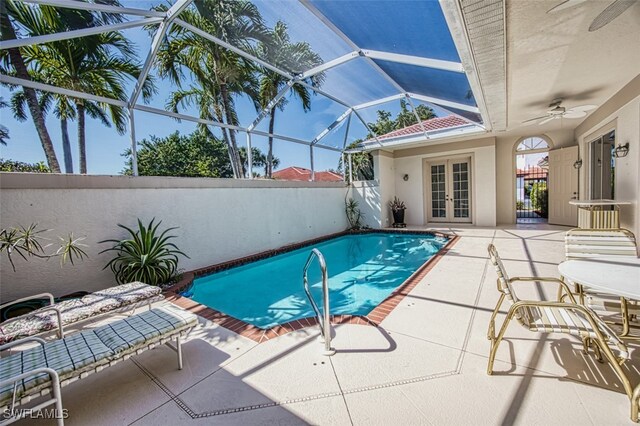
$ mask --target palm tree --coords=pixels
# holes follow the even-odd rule
[[[52,100],[55,99],[56,105],[54,111],[55,116],[60,119],[61,131],[61,138],[62,142],[65,173],[73,173],[73,164],[71,150],[71,146],[68,129],[68,121],[76,118],[75,108],[69,98],[63,95],[53,94],[49,92],[44,92],[40,94],[39,102],[40,108],[45,116],[48,112]],[[27,106],[27,97],[24,89],[14,93],[11,98],[10,106],[15,118],[20,121],[26,121],[28,117],[25,110],[25,106]],[[40,81],[39,76],[30,70],[31,80],[36,81]]]
[[[252,147],[252,167],[264,167],[265,173],[265,177],[267,170],[267,158],[263,152],[257,147]],[[243,174],[246,176],[248,172],[248,166],[247,147],[239,147],[239,153],[242,161],[243,167]],[[273,156],[272,163],[274,169],[278,167],[280,163],[280,159]],[[253,172],[254,176],[261,176],[257,173]]]
[[[3,125],[0,125],[0,145],[7,145],[7,142],[6,142],[9,138],[9,132],[7,128]],[[8,106],[8,105],[4,100],[4,99],[0,97],[0,108],[4,108]]]
[[[201,117],[232,125],[239,125],[234,105],[234,96],[244,94],[253,99],[257,99],[257,82],[255,78],[253,64],[236,54],[212,42],[174,25],[169,31],[166,38],[157,55],[157,63],[160,76],[168,78],[180,88],[170,99],[167,106],[176,111],[178,105],[196,104],[199,108]],[[251,44],[256,41],[266,40],[268,34],[258,10],[252,3],[242,0],[203,0],[195,3],[196,9],[187,9],[180,15],[181,19],[233,45],[246,50],[252,50]],[[242,177],[242,163],[239,153],[235,130],[222,128],[222,135],[228,147],[231,164],[236,178]],[[194,81],[188,89],[183,89],[182,82],[185,77],[185,71],[189,72]],[[157,10],[166,10],[166,6],[158,6]]]
[[[59,173],[60,169],[51,138],[47,130],[43,112],[40,107],[35,89],[24,87],[25,99],[32,117],[44,151],[49,168],[54,173]],[[37,14],[34,7],[19,3],[15,3],[11,0],[4,0],[0,2],[0,38],[3,40],[10,40],[17,39],[16,33],[12,19],[20,23],[21,18],[29,18],[29,16]],[[8,74],[12,74],[24,80],[30,80],[29,72],[21,51],[19,48],[12,48],[2,52],[0,56],[2,59],[2,72]]]
[[[267,58],[271,64],[278,68],[298,73],[323,63],[322,58],[312,50],[310,45],[306,42],[291,43],[286,24],[282,21],[278,21],[271,33],[269,42],[260,42],[257,47],[258,57]],[[289,79],[269,69],[262,68],[261,72],[259,96],[258,101],[262,109],[266,108],[271,100],[287,85]],[[300,99],[304,111],[306,112],[310,110],[311,96],[310,91],[305,87],[299,84],[294,84],[291,89],[291,95]],[[273,136],[268,137],[268,149],[265,176],[271,179],[274,166],[273,157]],[[276,109],[283,110],[288,102],[286,98],[282,98],[277,105],[273,106],[269,111],[269,133],[273,135],[275,121]],[[321,86],[325,75],[321,73],[310,78],[308,82],[314,86]]]
[[[137,80],[142,68],[134,59],[135,52],[130,41],[119,32],[109,32],[101,34],[25,47],[22,51],[25,63],[29,65],[32,78],[47,84],[114,99],[127,100],[125,85],[127,80]],[[120,134],[126,130],[127,115],[122,107],[59,95],[43,94],[40,101],[41,110],[46,111],[55,100],[56,106],[54,112],[60,118],[66,168],[67,172],[72,171],[70,148],[67,126],[67,120],[77,117],[78,122],[77,133],[79,152],[80,173],[87,173],[86,156],[86,115],[99,120],[108,127],[114,124]],[[20,24],[35,34],[45,34],[95,26],[118,21],[122,19],[120,15],[65,9],[58,9],[42,5],[38,10],[21,18]],[[142,93],[144,99],[149,99],[155,89],[153,79],[146,79]],[[116,0],[101,0],[100,3],[119,5]]]

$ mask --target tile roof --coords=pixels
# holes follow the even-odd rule
[[[279,180],[302,181],[307,181],[311,180],[311,170],[300,167],[292,166],[284,169],[273,172],[273,178]],[[343,175],[329,171],[315,171],[315,181],[330,182],[343,181]]]
[[[451,115],[444,117],[438,117],[423,121],[419,123],[378,136],[378,139],[387,139],[402,136],[406,136],[423,133],[423,126],[426,131],[431,131],[472,124],[471,122],[455,115]]]

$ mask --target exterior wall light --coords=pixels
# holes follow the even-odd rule
[[[579,169],[581,168],[583,164],[582,159],[579,159],[573,163],[574,170],[575,169]]]
[[[614,153],[616,158],[626,157],[629,151],[629,142],[628,142],[624,144],[625,145],[620,144],[615,148]]]
[[[404,174],[403,176],[403,180],[406,181],[410,180],[409,179],[409,175],[408,174]]]

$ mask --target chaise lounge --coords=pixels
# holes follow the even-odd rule
[[[133,282],[98,291],[78,299],[66,300],[55,304],[53,295],[46,293],[36,295],[20,299],[0,305],[1,309],[23,302],[39,298],[48,298],[50,304],[27,314],[7,320],[0,324],[0,346],[16,340],[46,332],[55,329],[59,338],[64,337],[64,326],[81,322],[90,319],[95,319],[101,316],[129,310],[133,311],[135,308],[146,305],[150,308],[152,303],[163,299],[160,288],[139,282]]]
[[[30,409],[38,410],[50,405],[54,405],[58,424],[63,425],[61,395],[60,388],[73,382],[161,344],[166,343],[177,352],[179,370],[182,368],[181,338],[197,325],[197,316],[172,305],[165,305],[100,327],[72,334],[59,340],[47,341],[37,337],[29,337],[0,346],[0,352],[26,342],[37,342],[38,346],[24,350],[0,359],[0,411],[11,414],[1,425],[12,423],[25,415],[26,411],[16,410],[18,406],[25,404],[35,397],[52,393],[52,397]],[[171,345],[170,341],[175,341],[175,346]]]

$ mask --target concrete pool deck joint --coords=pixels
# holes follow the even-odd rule
[[[373,233],[399,233],[433,235],[444,237],[448,239],[447,243],[433,256],[424,263],[415,271],[383,301],[365,316],[357,315],[331,315],[331,325],[348,324],[365,325],[377,327],[399,304],[410,291],[414,289],[425,276],[452,247],[459,240],[460,236],[434,231],[425,231],[389,229],[372,230],[345,231],[263,252],[184,273],[182,279],[164,292],[167,301],[173,303],[233,332],[258,343],[262,343],[279,336],[306,328],[318,325],[317,318],[309,317],[295,320],[266,329],[260,328],[197,302],[180,294],[190,286],[196,278],[211,274],[316,244],[334,238],[346,235]]]

